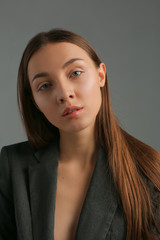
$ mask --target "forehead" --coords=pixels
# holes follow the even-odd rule
[[[65,42],[62,42],[58,43],[50,43],[44,46],[35,53],[31,58],[28,65],[28,67],[29,69],[31,65],[43,64],[47,63],[50,61],[55,64],[55,68],[57,65],[57,67],[61,65],[66,61],[72,58],[81,58],[85,60],[86,62],[91,63],[91,61],[93,65],[93,61],[92,60],[86,51],[80,47],[72,43]]]

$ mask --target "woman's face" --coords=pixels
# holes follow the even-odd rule
[[[36,52],[31,58],[28,65],[28,75],[33,95],[34,100],[39,110],[43,113],[50,123],[57,127],[59,131],[72,132],[79,131],[88,127],[94,126],[95,120],[101,105],[101,93],[100,88],[104,86],[105,82],[105,67],[104,62],[100,64],[99,68],[96,67],[91,59],[83,49],[74,44],[66,42],[61,42],[59,43],[50,43],[45,46]],[[78,110],[74,111],[71,113],[64,116],[63,114],[65,109],[75,106]]]

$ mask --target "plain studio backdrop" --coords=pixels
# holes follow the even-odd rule
[[[123,128],[135,137],[148,144],[160,151],[160,0],[95,0],[86,1],[82,0],[78,1],[74,0],[42,0],[32,1],[16,0],[12,1],[0,0],[0,96],[0,147],[10,144],[26,140],[26,136],[20,118],[17,105],[16,93],[18,68],[23,51],[29,40],[36,34],[41,31],[47,31],[53,28],[64,28],[77,33],[90,42],[106,65],[110,89],[112,107]]]

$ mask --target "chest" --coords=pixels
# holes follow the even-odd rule
[[[63,171],[62,168],[58,168],[57,187],[56,198],[55,213],[54,232],[55,240],[74,240],[78,224],[81,211],[90,183],[93,172],[93,168],[90,168],[90,169],[83,172],[68,172],[68,173]]]

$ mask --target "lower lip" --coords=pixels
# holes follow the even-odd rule
[[[83,110],[83,108],[80,109],[75,111],[74,111],[64,116],[65,118],[70,119],[79,117]]]

